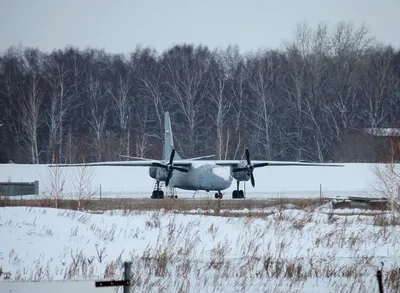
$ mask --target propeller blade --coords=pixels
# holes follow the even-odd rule
[[[247,148],[245,152],[246,156],[247,164],[251,165],[249,164],[251,164],[249,151]]]
[[[270,164],[268,163],[255,163],[254,166],[254,168],[267,166]]]
[[[164,168],[168,167],[164,164],[155,162],[153,163],[152,164],[152,165],[158,167]]]
[[[172,176],[172,170],[168,172],[166,180],[166,186],[170,185],[169,184],[169,182]]]
[[[255,178],[254,180],[253,172],[251,172],[251,183],[254,188],[255,186]]]
[[[175,153],[175,149],[172,149],[169,162],[170,166],[173,162],[173,161]]]
[[[186,172],[187,174],[188,170],[187,169],[179,167],[175,167],[173,168],[181,172]]]

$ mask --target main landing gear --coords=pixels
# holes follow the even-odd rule
[[[221,192],[219,190],[218,193],[215,193],[215,198],[218,199],[222,199],[223,196]]]
[[[163,199],[164,197],[164,193],[161,189],[160,191],[160,183],[158,180],[156,183],[156,188],[157,189],[153,190],[151,198],[154,199]]]
[[[239,183],[241,182],[237,181],[237,189],[232,192],[232,198],[244,198],[244,194],[243,190],[239,190]]]
[[[175,192],[175,188],[167,188],[166,192],[166,196],[169,198],[173,199],[177,199],[178,197],[178,196]]]

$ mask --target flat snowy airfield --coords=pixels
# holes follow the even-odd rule
[[[283,197],[310,198],[320,197],[320,184],[324,197],[349,196],[374,196],[374,186],[376,179],[374,172],[374,164],[344,164],[344,167],[304,167],[300,166],[286,167],[269,167],[259,168],[254,171],[256,185],[254,189],[248,181],[245,186],[247,198],[255,199]],[[96,192],[96,196],[100,197],[100,185],[102,197],[116,197],[149,198],[154,187],[155,180],[149,176],[148,167],[122,167],[105,166],[101,167],[87,167],[87,173],[90,173],[91,181],[91,189]],[[13,181],[30,182],[38,179],[41,193],[49,193],[54,176],[50,175],[51,168],[46,165],[12,164],[0,164],[0,182]],[[78,181],[76,177],[80,169],[76,167],[60,168],[61,178],[65,181],[63,192],[66,197],[71,196],[72,192]],[[193,191],[177,190],[179,198],[205,197],[214,198],[214,192],[199,191],[195,196]],[[226,197],[231,198],[231,193],[237,187],[234,179],[230,188],[224,191]],[[243,189],[243,182],[240,188]]]
[[[185,214],[164,211],[126,210],[108,211],[101,214],[49,208],[15,207],[0,207],[0,292],[54,292],[41,289],[37,291],[24,291],[15,280],[92,280],[102,278],[122,278],[121,266],[124,261],[132,261],[132,276],[135,292],[379,292],[375,274],[383,266],[385,292],[398,292],[400,276],[396,269],[400,267],[400,214],[393,212],[376,212],[360,210],[333,210],[327,205],[299,210],[292,206],[263,208],[263,216],[256,216],[260,211],[235,211],[247,216],[237,217],[226,217],[201,214],[200,210],[192,210]],[[246,185],[249,198],[260,199],[265,196],[318,197],[320,183],[325,195],[335,196],[352,195],[374,195],[372,184],[375,180],[370,164],[346,164],[344,168],[288,167],[273,167],[255,170],[256,188]],[[103,191],[110,192],[107,196],[143,197],[148,198],[155,182],[149,177],[147,168],[113,167],[96,167],[94,171],[93,188],[101,184]],[[0,181],[28,181],[39,180],[41,191],[46,189],[47,166],[17,165],[0,165]],[[64,193],[73,192],[72,179],[68,179],[73,168],[65,170],[66,182]],[[226,194],[230,199],[230,191],[235,187],[234,183]],[[205,192],[202,196],[213,197]],[[187,193],[187,197],[192,197],[193,193]]]

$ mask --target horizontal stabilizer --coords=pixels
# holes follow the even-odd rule
[[[205,155],[207,156],[203,156],[191,158],[185,159],[186,160],[199,160],[207,158],[215,157],[215,155]]]
[[[124,158],[138,160],[153,161],[153,159],[140,157],[129,156],[123,155],[117,155],[117,157],[122,158]]]
[[[129,159],[136,160],[153,161],[153,159],[148,158],[138,157],[122,155],[116,155],[118,156],[116,157]],[[215,157],[215,155],[205,155],[207,156],[203,156],[191,158],[185,159],[186,160],[190,161],[195,160],[199,160],[208,158]]]

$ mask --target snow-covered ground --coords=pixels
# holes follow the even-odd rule
[[[400,287],[400,272],[394,269],[400,267],[400,213],[378,213],[358,209],[334,210],[328,205],[298,211],[294,206],[288,205],[278,208],[226,211],[244,215],[239,217],[212,216],[214,210],[208,210],[209,215],[202,215],[206,211],[193,209],[183,215],[176,212],[111,210],[102,214],[47,208],[17,207],[0,207],[0,291],[8,289],[3,285],[10,281],[27,280],[92,280],[102,278],[121,278],[123,261],[132,261],[132,278],[137,292],[378,292],[375,272],[383,266],[386,292],[396,292]],[[345,167],[271,167],[255,169],[256,187],[246,184],[247,198],[257,199],[268,197],[319,197],[321,183],[323,195],[329,197],[354,195],[365,196],[376,196],[374,189],[375,177],[372,164],[345,164]],[[103,197],[125,197],[148,198],[155,182],[148,174],[148,168],[112,167],[93,167],[90,176],[91,190],[97,190],[96,197],[101,187]],[[41,195],[51,192],[55,176],[46,165],[2,164],[0,168],[0,181],[30,181],[39,180]],[[70,198],[77,188],[79,168],[65,168],[56,176],[64,182],[63,195]],[[178,196],[191,198],[194,193],[178,190]],[[213,197],[212,193],[199,192],[196,197]],[[226,192],[229,197],[236,184],[232,185]]]
[[[198,215],[185,215],[161,211],[111,211],[101,214],[47,208],[13,207],[0,207],[0,254],[1,280],[43,280],[121,278],[123,261],[132,261],[132,279],[138,292],[377,292],[376,270],[380,269],[383,264],[386,292],[394,292],[394,284],[388,280],[392,269],[400,267],[400,215],[391,213],[375,215],[365,214],[361,211],[343,210],[344,215],[336,215],[327,205],[319,208],[304,210],[288,209],[274,210],[272,215],[264,217],[225,217]]]
[[[245,186],[247,197],[252,199],[270,197],[319,197],[321,188],[324,197],[348,196],[375,196],[374,186],[376,179],[374,172],[374,164],[359,164],[353,163],[340,167],[271,167],[259,168],[254,171],[256,185],[254,189],[248,181]],[[149,198],[156,182],[149,176],[148,167],[123,167],[104,166],[87,168],[86,175],[91,178],[91,190],[95,191],[96,196],[100,197],[100,190],[103,197],[136,197]],[[11,164],[0,164],[0,182],[11,181],[15,182],[39,180],[40,192],[42,194],[50,191],[55,177],[54,168],[48,168],[48,165]],[[68,168],[60,168],[57,176],[64,182],[63,192],[67,198],[77,186],[79,170],[78,166]],[[190,198],[194,197],[194,192],[177,189],[178,196],[182,198]],[[231,187],[224,191],[227,197],[231,198],[231,192],[237,187],[233,180]],[[205,191],[196,193],[195,197],[213,197],[213,192],[206,193]],[[243,182],[240,188],[243,189]]]

